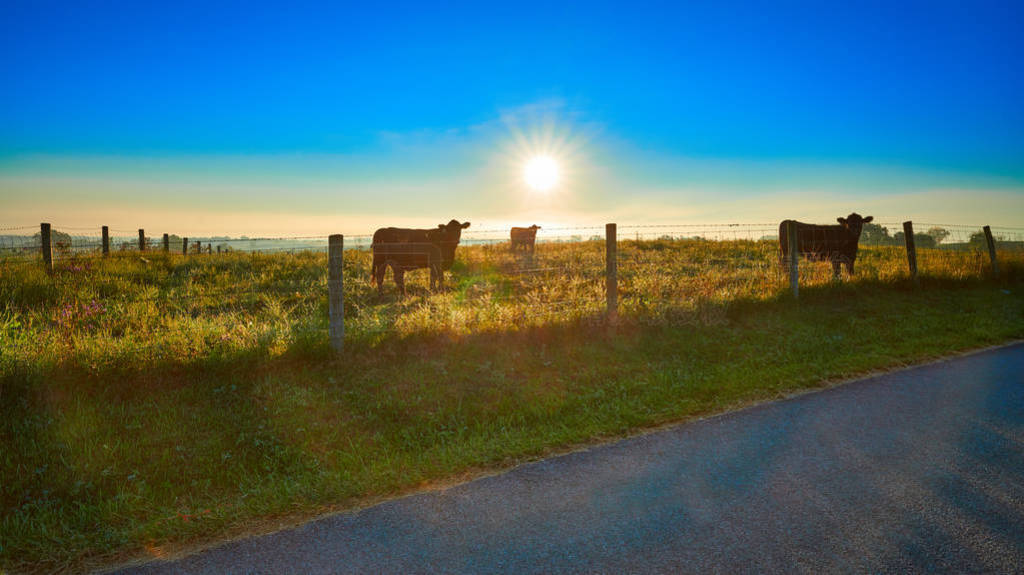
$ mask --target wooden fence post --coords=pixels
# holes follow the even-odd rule
[[[47,223],[41,223],[40,226],[42,255],[47,272],[52,272],[53,266],[51,236],[51,224]]]
[[[993,274],[997,279],[999,276],[999,268],[997,260],[995,243],[992,235],[990,226],[987,225],[983,227],[992,266]]]
[[[617,282],[617,225],[609,222],[606,226],[606,287],[607,311],[609,318],[614,319],[617,315],[617,303],[618,299]]]
[[[789,281],[794,299],[798,299],[799,295],[799,243],[797,235],[798,231],[798,227],[796,221],[787,221],[787,229],[789,256],[788,266],[789,268]]]
[[[329,314],[329,329],[330,343],[333,350],[338,353],[342,352],[344,343],[344,308],[343,285],[343,258],[344,236],[339,234],[329,235],[328,270]]]
[[[109,256],[109,230],[108,226],[102,226],[102,252],[103,256]]]
[[[163,249],[164,253],[169,252],[169,234],[165,233],[163,235]]]
[[[186,237],[182,238],[182,255],[187,255],[188,253],[188,239],[189,238]]]
[[[140,252],[145,251],[146,247],[145,233],[143,229],[138,229],[139,238],[138,243]]]
[[[218,244],[217,247],[217,253],[220,254],[221,254],[221,245]]]
[[[903,224],[909,269],[911,278],[916,286],[919,282],[918,275],[915,242],[912,221],[903,222]]]

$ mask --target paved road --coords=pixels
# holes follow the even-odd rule
[[[157,562],[124,573],[354,573],[751,572],[1024,572],[1024,344],[1009,347],[868,379],[520,467],[506,473],[451,488],[387,502],[359,512],[337,515],[272,535],[234,542],[173,563]]]

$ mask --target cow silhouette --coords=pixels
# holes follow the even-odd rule
[[[785,220],[780,223],[779,236],[782,265],[789,260],[789,223],[795,224],[798,254],[811,261],[828,261],[832,264],[834,276],[839,278],[841,265],[845,265],[849,274],[853,275],[859,240],[864,224],[869,223],[873,220],[872,216],[864,217],[852,212],[849,216],[837,218],[838,225],[823,225],[809,224],[792,220]]]
[[[454,259],[455,250],[461,240],[461,231],[470,226],[469,222],[461,223],[453,219],[447,224],[439,224],[437,228],[425,229],[415,229],[388,227],[379,229],[374,233],[372,246],[373,258],[371,269],[372,279],[376,282],[379,296],[383,294],[383,282],[387,267],[391,267],[394,280],[402,295],[406,294],[404,275],[406,271],[423,268],[430,269],[430,286],[432,290],[443,288],[443,272],[451,269]]]
[[[518,246],[533,252],[535,245],[536,232],[541,226],[533,225],[527,228],[517,227],[511,227],[511,249],[516,250]]]

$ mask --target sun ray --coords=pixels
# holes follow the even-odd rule
[[[512,111],[502,114],[502,120],[508,132],[507,138],[498,151],[499,162],[504,165],[508,192],[522,198],[523,205],[552,207],[564,204],[579,193],[584,181],[580,179],[587,164],[584,154],[584,149],[594,130],[585,126],[574,126],[559,114],[560,110],[542,106]]]

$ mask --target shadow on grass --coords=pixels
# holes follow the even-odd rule
[[[461,333],[434,330],[373,338],[354,334],[340,356],[330,349],[325,330],[298,328],[283,351],[268,345],[137,365],[89,366],[70,361],[46,369],[22,364],[5,365],[0,388],[0,437],[6,447],[3,460],[4,557],[66,560],[237,529],[251,518],[313,509],[370,495],[388,494],[468,469],[498,465],[543,454],[550,449],[722,409],[816,385],[822,381],[1024,335],[1020,274],[1004,279],[1007,290],[978,282],[877,282],[838,283],[802,289],[799,303],[782,294],[773,299],[710,302],[654,317],[627,308],[613,324],[602,313],[536,327]],[[965,326],[960,309],[972,309],[975,326]]]
[[[447,353],[461,346],[508,348],[541,345],[554,341],[585,341],[589,344],[608,343],[620,338],[637,336],[641,330],[684,327],[698,329],[731,324],[741,318],[762,314],[797,313],[800,309],[812,315],[819,305],[831,306],[851,302],[860,307],[870,307],[873,298],[918,296],[922,299],[949,292],[1001,286],[1019,288],[1024,281],[1024,271],[1012,266],[997,280],[976,278],[968,279],[922,276],[917,285],[909,280],[860,279],[800,287],[800,298],[795,302],[787,289],[772,298],[703,299],[666,306],[660,310],[637,305],[627,293],[621,296],[620,312],[614,322],[604,313],[590,313],[568,319],[554,318],[541,326],[493,328],[466,334],[443,328],[422,329],[403,334],[385,331],[349,331],[342,355],[337,354],[330,348],[325,319],[317,324],[304,323],[291,326],[287,347],[282,351],[270,340],[244,348],[218,349],[184,358],[166,357],[139,363],[84,365],[74,356],[48,367],[33,366],[22,362],[7,363],[2,376],[4,395],[18,396],[18,388],[35,386],[36,382],[70,378],[82,382],[94,382],[105,390],[118,381],[145,379],[151,382],[138,390],[156,387],[161,383],[197,375],[221,376],[241,372],[267,371],[299,365],[347,369],[409,354],[414,357]],[[389,293],[375,301],[374,305],[392,307],[420,300],[432,294],[422,289],[404,298]],[[449,285],[448,291],[457,295],[466,289],[463,282]]]

